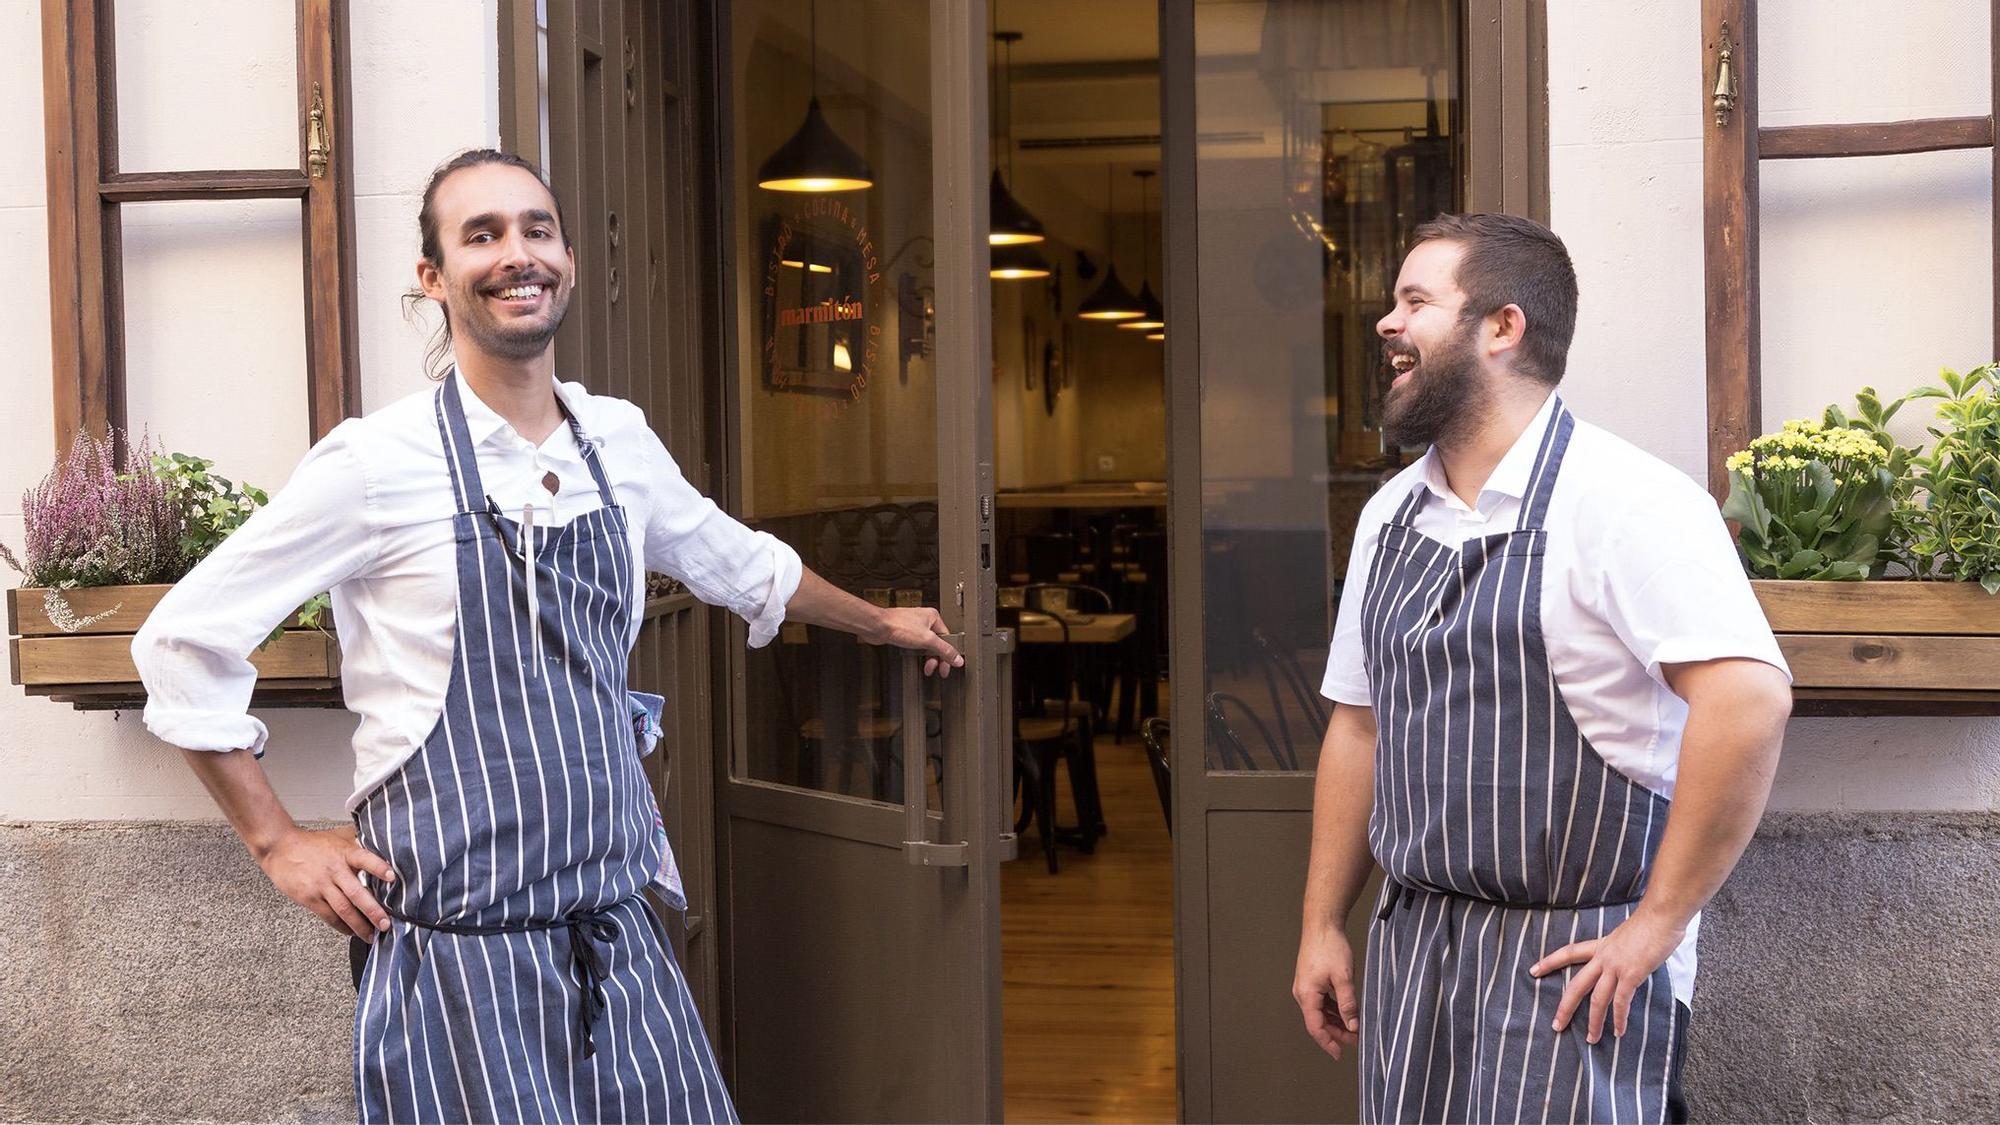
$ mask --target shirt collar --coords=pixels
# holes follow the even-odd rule
[[[1525,495],[1544,433],[1553,414],[1556,398],[1553,389],[1533,419],[1516,439],[1483,486],[1478,498],[1480,512],[1490,510],[1489,499],[1500,497],[1519,499]],[[1462,511],[1471,511],[1448,484],[1441,456],[1433,445],[1422,457],[1420,479],[1423,485],[1451,508]]]
[[[468,437],[475,448],[503,436],[515,436],[505,419],[485,403],[462,378],[460,398]],[[599,444],[585,423],[580,401],[583,396],[571,386],[555,379],[554,392],[571,417],[576,419],[587,443]],[[551,453],[560,453],[565,447],[560,443]],[[567,427],[567,419],[559,425]]]

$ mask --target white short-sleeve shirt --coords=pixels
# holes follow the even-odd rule
[[[345,706],[358,715],[352,808],[422,746],[442,711],[454,654],[457,589],[454,499],[431,391],[425,390],[340,425],[309,451],[287,484],[166,595],[134,639],[132,654],[149,696],[143,720],[154,735],[181,748],[215,751],[264,748],[267,727],[247,710],[257,673],[247,658],[268,633],[308,597],[328,590],[342,651],[341,674]],[[702,601],[727,607],[748,622],[753,647],[774,637],[803,572],[792,548],[731,518],[688,483],[637,405],[589,392],[579,383],[556,383],[553,390],[593,447],[626,519],[637,567],[630,597],[643,600],[644,568],[680,578]],[[522,438],[467,385],[460,384],[466,425],[487,493],[510,516],[535,503],[537,526],[556,527],[602,506],[601,497],[570,425],[560,424],[538,446]],[[559,485],[552,497],[542,482],[553,472]],[[634,613],[628,641],[636,639],[642,616]]]
[[[1542,634],[1558,689],[1583,735],[1612,768],[1670,800],[1673,794],[1687,705],[1666,686],[1663,665],[1742,656],[1787,669],[1713,499],[1686,475],[1618,437],[1578,419],[1549,501],[1541,596]],[[1552,394],[1485,483],[1475,509],[1451,491],[1435,449],[1398,474],[1364,506],[1358,524],[1321,693],[1340,704],[1371,705],[1359,614],[1384,524],[1417,487],[1435,494],[1413,519],[1417,532],[1449,546],[1514,529],[1539,444],[1556,402]],[[1691,999],[1699,917],[1668,964],[1679,1000]]]

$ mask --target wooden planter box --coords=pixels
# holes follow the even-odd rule
[[[1855,582],[1752,580],[1753,587],[1792,670],[1799,714],[2000,714],[2000,600],[1973,583],[1886,580]]]
[[[96,587],[63,593],[77,619],[116,608],[114,613],[75,632],[64,632],[46,615],[44,589],[24,588],[7,591],[7,610],[11,680],[32,695],[44,696],[88,710],[142,708],[146,696],[130,654],[132,638],[171,585]],[[250,656],[260,676],[251,703],[258,707],[340,707],[339,646],[331,634],[293,622],[276,641]]]

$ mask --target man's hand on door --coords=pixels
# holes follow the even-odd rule
[[[925,674],[947,679],[952,669],[964,666],[964,657],[944,638],[950,633],[937,609],[928,607],[883,608],[878,626],[862,636],[869,643],[893,645],[897,647],[928,653],[924,669]]]

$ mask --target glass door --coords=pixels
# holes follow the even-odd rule
[[[718,801],[725,1047],[741,1112],[750,1120],[992,1120],[999,1114],[998,876],[1006,761],[998,740],[992,565],[983,3],[894,0],[745,0],[715,7],[722,42],[724,247],[733,264],[723,454],[732,512],[790,544],[824,578],[876,604],[939,606],[968,662],[946,682],[922,680],[913,658],[794,622],[754,651],[736,625],[722,681],[732,733]]]
[[[1537,143],[1534,3],[1514,0],[1161,0],[1161,58],[1166,186],[1171,633],[1177,984],[1184,1120],[1354,1120],[1359,1112],[1354,1054],[1336,1064],[1309,1039],[1291,992],[1309,847],[1315,769],[1331,706],[1319,694],[1336,607],[1342,596],[1351,536],[1363,502],[1416,453],[1385,442],[1378,415],[1388,376],[1373,325],[1389,309],[1394,280],[1414,227],[1444,211],[1546,211]],[[1365,949],[1365,910],[1348,920],[1352,946]]]

